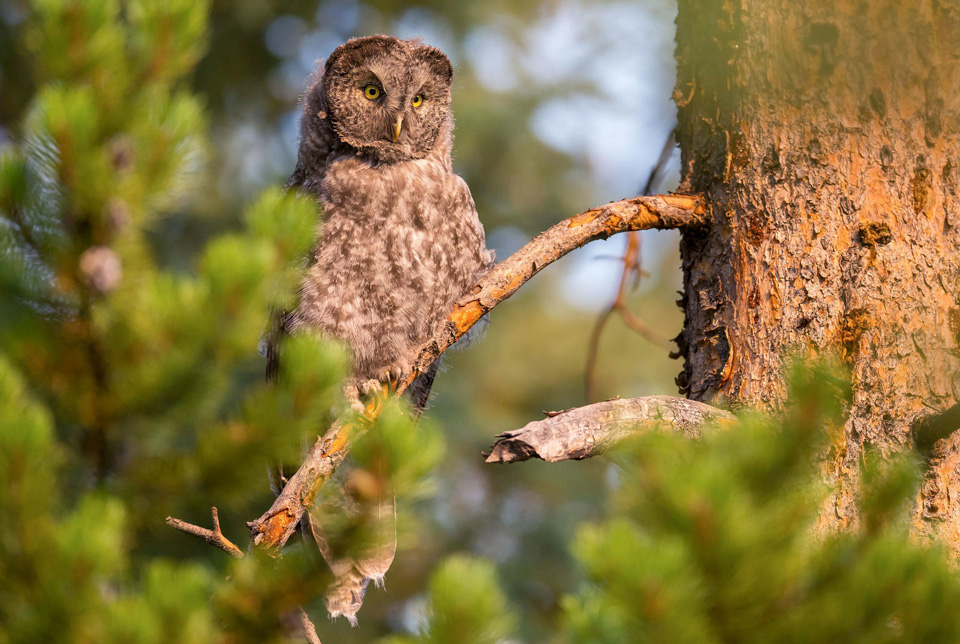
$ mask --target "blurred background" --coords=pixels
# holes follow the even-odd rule
[[[212,147],[197,189],[152,222],[147,232],[150,247],[162,269],[192,271],[196,255],[212,237],[239,228],[242,209],[266,187],[282,183],[294,168],[298,135],[298,97],[315,65],[349,37],[379,33],[422,39],[446,52],[454,64],[455,169],[470,185],[491,246],[501,260],[559,220],[598,204],[638,195],[648,181],[675,121],[673,45],[675,6],[670,0],[627,2],[571,0],[461,2],[215,0],[211,6],[209,51],[200,61],[190,83],[207,110]],[[369,592],[356,629],[315,618],[330,641],[362,641],[415,627],[427,576],[439,560],[451,552],[472,552],[494,561],[510,602],[525,607],[518,634],[527,641],[540,641],[555,618],[562,594],[574,591],[581,573],[567,548],[577,525],[600,516],[619,479],[616,468],[604,458],[575,463],[486,466],[481,456],[496,434],[542,417],[542,411],[585,405],[585,367],[590,336],[599,313],[612,302],[621,278],[625,236],[590,245],[556,263],[493,312],[491,325],[482,343],[447,356],[447,370],[438,378],[425,422],[439,427],[448,440],[447,454],[435,473],[434,493],[418,503],[417,518],[426,525],[401,547],[384,590]],[[636,334],[615,317],[608,322],[600,342],[595,376],[598,399],[676,393],[674,377],[681,369],[664,348]],[[682,316],[675,303],[680,282],[676,232],[642,234],[641,255],[644,274],[628,303],[657,335],[670,339],[680,331]],[[27,52],[17,43],[29,7],[15,0],[0,0],[0,144],[14,142],[36,86]],[[674,189],[679,171],[676,153],[651,186],[654,193]],[[243,543],[242,522],[251,519],[222,508],[225,529]],[[182,555],[206,548],[179,535],[162,533]]]

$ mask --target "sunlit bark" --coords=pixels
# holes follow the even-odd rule
[[[955,0],[717,1],[679,0],[677,99],[686,192],[704,194],[715,217],[702,230],[682,232],[686,324],[680,347],[686,363],[678,384],[695,400],[726,399],[775,409],[785,395],[781,361],[793,351],[811,348],[839,353],[853,372],[853,402],[844,435],[836,437],[826,467],[840,489],[824,515],[826,523],[845,527],[856,521],[857,472],[864,445],[873,444],[883,453],[910,445],[910,427],[919,417],[951,407],[960,397],[958,337],[960,330],[960,219],[956,190],[960,159],[960,7]],[[916,528],[923,533],[939,533],[960,551],[960,443],[955,436],[938,443],[916,515]]]

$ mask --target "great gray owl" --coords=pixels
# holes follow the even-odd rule
[[[333,52],[304,96],[298,164],[287,185],[315,195],[322,210],[321,238],[302,284],[298,307],[283,318],[283,332],[317,332],[344,340],[353,351],[352,390],[362,390],[372,381],[396,379],[409,370],[420,344],[430,338],[456,302],[493,263],[493,254],[486,249],[484,234],[467,184],[452,171],[451,63],[441,51],[423,44],[381,35],[350,40]],[[369,580],[380,581],[393,559],[395,529],[379,528],[385,538],[363,554],[348,559],[329,554],[322,534],[317,540],[337,579],[326,596],[330,616],[344,615],[353,622]],[[436,369],[436,363],[407,390],[417,413],[425,404]],[[375,508],[377,522],[393,521],[393,506]]]
[[[345,340],[352,350],[354,383],[399,378],[416,358],[415,349],[432,334],[454,304],[494,261],[485,244],[484,234],[467,184],[452,171],[451,63],[441,51],[418,42],[380,35],[353,39],[334,50],[304,98],[298,164],[288,183],[316,195],[324,213],[321,240],[302,286],[299,305],[285,320],[286,331],[317,330]],[[414,406],[422,406],[432,378],[431,372],[413,388]]]

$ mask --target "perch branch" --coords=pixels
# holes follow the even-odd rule
[[[350,416],[337,420],[325,434],[317,440],[294,475],[290,477],[269,510],[256,520],[247,524],[251,532],[251,538],[256,546],[275,553],[280,550],[296,529],[306,510],[312,506],[319,491],[347,455],[352,439],[367,430],[380,414],[383,405],[393,389],[385,385],[382,389],[370,396],[362,413],[352,412]]]
[[[539,235],[508,258],[491,269],[471,291],[461,299],[431,340],[423,345],[411,372],[401,381],[399,391],[403,390],[450,346],[466,333],[479,319],[495,306],[511,296],[524,284],[546,266],[587,243],[599,239],[605,239],[617,233],[653,229],[674,229],[698,226],[706,222],[708,215],[701,199],[689,196],[667,195],[634,198],[615,202],[589,210],[560,222]]]
[[[529,423],[522,428],[500,434],[486,459],[487,463],[506,463],[537,458],[550,462],[585,459],[600,454],[613,444],[626,437],[658,427],[666,427],[690,438],[699,438],[703,427],[707,425],[734,422],[735,415],[700,402],[671,396],[650,396],[630,399],[615,399],[548,415],[545,419]]]
[[[219,521],[218,510],[214,505],[211,509],[212,522],[213,528],[208,529],[188,523],[170,516],[166,517],[166,523],[180,531],[200,538],[208,543],[217,547],[231,555],[237,558],[243,558],[243,552],[234,544],[222,534]]]
[[[943,412],[925,417],[916,422],[913,427],[914,443],[920,451],[928,452],[938,440],[946,437],[960,429],[960,403]]]
[[[379,414],[387,395],[399,395],[447,349],[468,331],[484,314],[516,292],[520,287],[549,264],[589,242],[623,232],[651,229],[671,229],[698,226],[706,222],[708,215],[701,198],[679,195],[632,198],[594,208],[562,221],[539,235],[511,256],[491,269],[470,292],[462,298],[432,338],[423,344],[409,374],[403,377],[397,385],[371,398],[363,413],[353,419],[337,421],[315,444],[268,511],[248,525],[255,546],[271,551],[279,551],[293,533],[307,508],[312,506],[318,492],[347,454],[353,437],[367,429]]]

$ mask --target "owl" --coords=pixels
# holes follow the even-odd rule
[[[466,182],[452,172],[451,62],[438,48],[382,35],[349,40],[333,52],[304,95],[297,166],[287,184],[315,196],[323,216],[319,240],[302,283],[298,306],[282,319],[282,333],[315,333],[340,339],[350,346],[352,357],[351,383],[347,389],[354,401],[374,383],[399,379],[416,359],[418,347],[431,337],[456,303],[494,262]],[[336,579],[325,597],[330,617],[345,616],[354,624],[369,580],[381,583],[395,553],[395,507],[384,499],[374,511],[385,537],[362,554],[345,558],[329,552],[320,525],[309,525]],[[416,414],[425,406],[437,368],[436,362],[406,390]]]
[[[348,40],[331,54],[304,97],[298,163],[287,185],[314,194],[322,210],[321,238],[301,287],[299,305],[284,321],[285,332],[318,332],[344,340],[352,350],[352,382],[362,390],[373,382],[399,378],[414,363],[418,346],[431,337],[456,302],[493,263],[469,188],[452,170],[451,62],[441,51],[417,41],[379,35]],[[413,406],[423,408],[437,365],[410,387]]]

